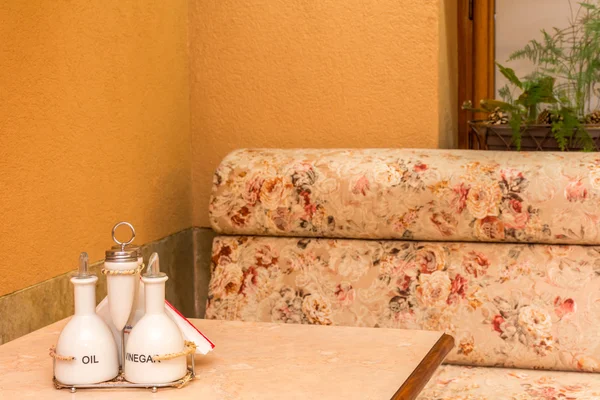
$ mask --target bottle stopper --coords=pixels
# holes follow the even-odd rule
[[[74,278],[81,279],[85,279],[95,275],[89,272],[89,258],[87,252],[82,252],[81,254],[80,252],[79,263],[79,268],[77,273],[73,275]]]
[[[157,253],[153,252],[149,259],[148,266],[145,273],[143,275],[144,278],[161,278],[166,276],[166,274],[160,271],[159,261],[159,257]]]

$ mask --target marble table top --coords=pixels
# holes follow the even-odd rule
[[[229,321],[197,320],[190,320],[217,345],[208,356],[196,356],[196,379],[182,389],[166,388],[152,394],[149,389],[123,389],[117,390],[79,389],[74,395],[66,389],[56,390],[52,382],[52,360],[48,354],[49,347],[55,343],[66,320],[60,321],[0,346],[0,399],[21,399],[25,398],[48,399],[200,399],[204,400],[283,399],[390,399],[441,338],[443,333],[436,332],[348,327],[273,324]]]

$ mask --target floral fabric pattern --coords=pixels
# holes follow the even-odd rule
[[[317,237],[502,242],[585,244],[600,244],[600,157],[595,153],[541,153],[441,150],[360,149],[353,150],[315,150],[247,149],[233,152],[222,161],[215,174],[209,211],[212,226],[218,232],[230,234]]]
[[[600,247],[587,246],[391,241],[221,236],[214,239],[206,318],[329,325],[344,325],[445,331],[456,339],[456,347],[447,358],[448,362],[469,365],[600,372]]]
[[[446,365],[439,368],[417,400],[596,400],[600,399],[600,375],[583,373],[523,370],[515,369],[453,366]]]

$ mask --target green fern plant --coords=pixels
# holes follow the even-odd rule
[[[467,104],[463,108],[467,110],[488,113],[498,108],[507,113],[513,134],[513,141],[520,150],[521,132],[530,125],[536,123],[538,114],[542,107],[551,110],[553,116],[551,126],[553,134],[560,148],[564,151],[569,144],[574,142],[588,151],[594,149],[594,143],[584,125],[586,113],[592,110],[592,100],[596,94],[594,86],[600,79],[600,0],[587,0],[579,4],[578,10],[572,14],[567,27],[562,29],[554,28],[551,33],[542,29],[542,39],[529,41],[527,45],[511,54],[508,61],[527,59],[536,66],[535,72],[523,78],[519,78],[512,69],[498,64],[499,71],[510,83],[497,91],[503,100],[482,100],[480,109],[474,109]]]
[[[482,100],[480,103],[481,108],[473,108],[470,102],[464,103],[462,109],[474,112],[490,113],[497,109],[500,109],[509,115],[509,125],[513,133],[512,139],[518,149],[520,149],[521,143],[521,133],[524,128],[537,121],[538,111],[541,103],[554,104],[558,101],[554,96],[554,78],[547,76],[537,76],[522,80],[518,78],[514,71],[497,63],[499,70],[507,79],[510,83],[521,91],[520,95],[514,100],[512,92],[507,86],[500,91],[505,101],[493,100]]]
[[[532,40],[523,48],[512,53],[507,61],[526,59],[532,62],[537,68],[537,73],[558,78],[562,82],[556,87],[557,97],[561,99],[561,104],[574,110],[578,118],[583,119],[587,111],[591,110],[591,101],[595,82],[599,82],[600,74],[600,8],[598,4],[587,1],[580,4],[579,10],[571,16],[568,26],[562,29],[554,28],[552,33],[542,30],[543,40]]]

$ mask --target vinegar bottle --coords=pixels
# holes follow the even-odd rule
[[[165,312],[165,283],[168,278],[166,274],[160,272],[158,254],[153,252],[148,263],[147,272],[141,276],[144,284],[145,304],[145,314],[135,325],[131,331],[126,346],[125,366],[124,371],[126,380],[135,383],[166,383],[178,380],[187,374],[187,360],[185,356],[159,361],[152,358],[156,355],[163,355],[181,352],[184,348],[184,340],[181,332],[175,323]]]
[[[64,384],[92,384],[110,380],[116,377],[119,371],[119,363],[116,343],[110,329],[95,312],[96,302],[95,293],[97,276],[88,273],[88,253],[81,253],[80,258],[79,273],[71,278],[74,288],[75,313],[60,334],[56,348],[56,354],[74,357],[70,360],[55,359],[55,379]]]

